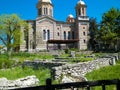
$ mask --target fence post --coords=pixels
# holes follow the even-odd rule
[[[49,77],[47,80],[46,78],[46,90],[53,90],[52,87],[52,81]]]
[[[90,86],[88,84],[87,86],[87,90],[90,90]]]
[[[120,90],[120,80],[118,80],[117,87],[117,89],[115,90]]]
[[[102,84],[102,90],[105,90],[105,84]]]

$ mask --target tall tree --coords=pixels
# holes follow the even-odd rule
[[[102,19],[100,30],[101,42],[102,40],[103,44],[108,45],[106,46],[110,49],[114,48],[115,50],[114,46],[115,48],[116,43],[118,39],[118,34],[120,33],[120,29],[118,28],[119,26],[119,20],[118,20],[120,15],[120,11],[117,9],[113,8],[112,7],[109,11],[103,14]]]
[[[91,18],[90,21],[90,29],[89,27],[90,33],[90,44],[92,45],[90,45],[94,51],[97,43],[98,31],[98,25],[95,18]]]
[[[26,27],[27,25],[27,23],[19,18],[16,14],[11,14],[13,15],[1,15],[0,18],[0,41],[4,42],[3,43],[7,48],[7,52],[12,51],[12,49],[14,49],[20,45],[20,41],[21,31],[21,27]]]

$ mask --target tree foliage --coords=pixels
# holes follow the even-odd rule
[[[0,42],[1,40],[3,44],[7,47],[7,51],[11,51],[11,50],[16,48],[19,47],[21,40],[20,42],[21,30],[22,27],[26,27],[27,25],[27,23],[19,18],[16,14],[12,14],[10,15],[1,15],[0,18]]]
[[[95,18],[91,18],[90,21],[90,29],[89,27],[90,35],[90,41],[92,49],[95,49],[96,42],[98,35],[98,31],[99,33],[98,29],[98,25],[97,22]]]
[[[109,49],[110,49],[116,46],[118,42],[118,41],[120,38],[119,34],[120,36],[120,10],[113,8],[112,7],[109,11],[103,14],[102,19],[100,30],[100,38],[103,43],[103,44],[107,44]]]

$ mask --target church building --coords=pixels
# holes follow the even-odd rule
[[[78,0],[78,1],[75,7],[76,15],[76,17],[70,14],[66,19],[66,22],[62,21],[58,21],[52,16],[54,15],[53,4],[51,0],[39,0],[36,6],[38,11],[38,14],[36,20],[27,20],[27,21],[29,25],[29,29],[27,33],[27,35],[25,35],[26,33],[23,28],[22,31],[24,33],[21,38],[23,42],[24,43],[20,44],[20,51],[24,51],[29,50],[27,51],[38,50],[56,50],[61,49],[74,48],[78,48],[79,50],[83,50],[88,49],[89,33],[89,18],[86,14],[86,7],[87,7],[84,1],[80,0]],[[62,13],[61,14],[62,16]]]

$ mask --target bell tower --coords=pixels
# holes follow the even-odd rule
[[[79,16],[86,16],[86,3],[85,5],[84,1],[80,0],[80,2],[79,0],[76,6],[76,14],[77,18]]]
[[[86,14],[86,9],[87,7],[84,1],[83,0],[79,0],[76,5],[76,9],[75,7],[76,11],[76,21],[77,35],[78,33],[77,37],[79,40],[78,46],[79,50],[83,50],[88,49],[89,34],[89,18]]]
[[[53,17],[53,6],[51,0],[39,0],[37,4],[38,13],[38,17],[44,16]]]

